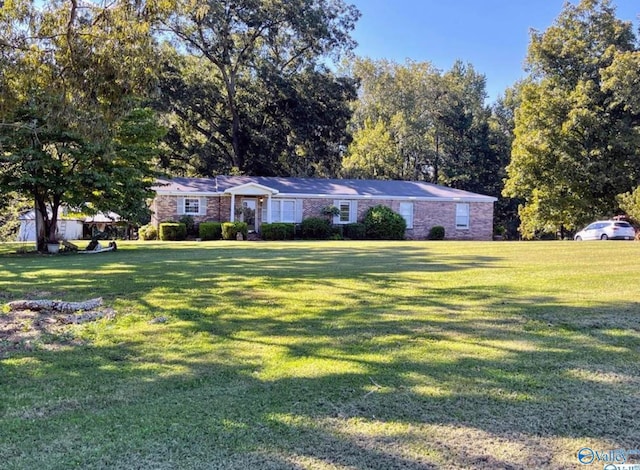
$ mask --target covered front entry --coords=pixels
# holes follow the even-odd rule
[[[258,230],[259,221],[257,217],[258,201],[255,197],[250,198],[246,197],[241,197],[241,206],[236,208],[237,220],[247,223],[249,232]]]
[[[254,183],[246,184],[227,189],[225,193],[231,195],[231,203],[229,220],[232,222],[237,221],[247,222],[249,230],[259,231],[259,227],[261,223],[271,223],[272,218],[271,209],[271,197],[278,193],[278,190]],[[262,221],[261,212],[262,204],[266,204],[266,218]]]

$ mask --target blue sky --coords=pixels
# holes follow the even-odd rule
[[[529,41],[529,32],[531,28],[543,31],[552,24],[562,10],[565,0],[347,0],[361,11],[362,15],[353,34],[359,45],[355,51],[357,55],[377,59],[387,59],[402,63],[407,59],[430,62],[440,69],[447,71],[457,59],[473,64],[475,70],[487,76],[487,91],[491,103],[517,80],[525,75],[523,67]],[[614,0],[618,18],[634,22],[634,30],[637,34],[638,19],[640,4],[639,0]]]

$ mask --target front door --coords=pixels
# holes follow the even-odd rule
[[[242,206],[242,210],[239,219],[241,221],[247,223],[249,231],[256,231],[256,208],[257,206],[256,199],[252,198],[243,198],[241,206]]]

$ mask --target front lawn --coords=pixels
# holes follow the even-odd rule
[[[578,468],[577,451],[585,446],[598,451],[640,448],[640,296],[640,243],[630,242],[345,242],[289,242],[119,243],[119,251],[94,255],[10,255],[10,245],[0,245],[0,304],[23,298],[51,298],[75,301],[101,296],[116,316],[47,331],[44,319],[24,322],[25,341],[0,340],[0,453],[2,468],[315,468],[319,469],[460,468]],[[0,334],[6,325],[8,314],[0,314]]]

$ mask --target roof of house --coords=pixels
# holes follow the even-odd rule
[[[186,195],[207,194],[211,195],[233,192],[234,188],[247,185],[257,185],[270,188],[280,196],[379,198],[438,199],[453,200],[460,200],[484,202],[493,202],[497,198],[420,181],[341,179],[233,176],[218,176],[211,178],[186,178],[180,177],[169,180],[158,180],[159,185],[154,188],[158,194]]]

